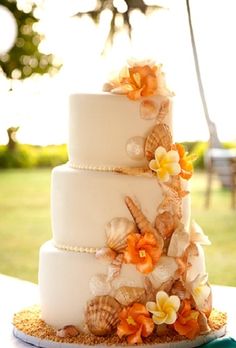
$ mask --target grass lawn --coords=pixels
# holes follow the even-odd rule
[[[40,245],[45,241],[51,238],[50,215],[50,176],[51,170],[47,169],[36,169],[34,170],[9,170],[0,172],[0,273],[6,274],[37,282],[38,258],[38,253]],[[213,244],[205,247],[207,262],[207,268],[210,275],[210,282],[215,284],[230,285],[236,286],[236,212],[230,209],[230,196],[229,192],[220,188],[216,182],[212,200],[211,207],[208,211],[204,209],[204,193],[206,182],[206,178],[204,173],[195,173],[191,183],[192,211],[192,216],[202,227],[211,240]]]

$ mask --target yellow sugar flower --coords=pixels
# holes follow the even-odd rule
[[[180,299],[176,296],[175,295],[169,296],[166,292],[162,291],[158,291],[156,295],[156,303],[154,302],[147,302],[146,307],[149,312],[153,314],[152,318],[155,324],[160,325],[165,323],[166,324],[174,324],[177,318],[177,313],[179,309],[180,305]]]
[[[151,160],[149,164],[150,169],[154,171],[160,181],[165,182],[169,180],[170,175],[176,175],[180,173],[181,172],[181,168],[179,162],[179,156],[178,151],[172,150],[171,150],[167,152],[165,148],[161,146],[160,146],[156,149],[155,154],[155,159]]]

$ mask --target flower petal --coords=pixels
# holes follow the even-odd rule
[[[165,303],[169,298],[168,294],[164,291],[158,291],[156,295],[156,300],[157,306],[159,311],[162,310],[163,307]]]
[[[155,302],[152,302],[150,301],[146,303],[146,308],[149,312],[153,314],[153,313],[157,311],[157,306]]]
[[[166,156],[166,160],[169,162],[178,162],[180,158],[179,159],[179,155],[177,151],[171,150],[167,152]]]
[[[167,153],[166,149],[164,147],[160,146],[155,150],[155,157],[156,161],[161,161],[161,160]]]

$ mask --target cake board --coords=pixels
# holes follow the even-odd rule
[[[200,346],[223,336],[226,334],[226,326],[223,327],[215,331],[205,335],[201,335],[197,337],[193,340],[186,340],[184,339],[181,341],[163,343],[143,344],[139,344],[138,347],[143,348],[152,347],[150,346],[161,348],[192,348]],[[69,343],[57,342],[45,339],[41,339],[37,337],[26,334],[15,327],[14,326],[13,332],[14,336],[24,342],[39,348],[89,348],[93,347],[104,348],[110,346],[102,344],[97,345],[93,345],[93,346],[85,344]],[[114,345],[112,346],[118,348],[131,347],[137,347],[137,345],[130,345]]]

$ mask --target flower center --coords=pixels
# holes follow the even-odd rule
[[[126,320],[129,325],[131,325],[135,326],[136,324],[136,323],[132,317],[130,315]]]
[[[146,251],[144,249],[140,249],[142,250],[139,250],[139,256],[142,258],[146,257]]]

